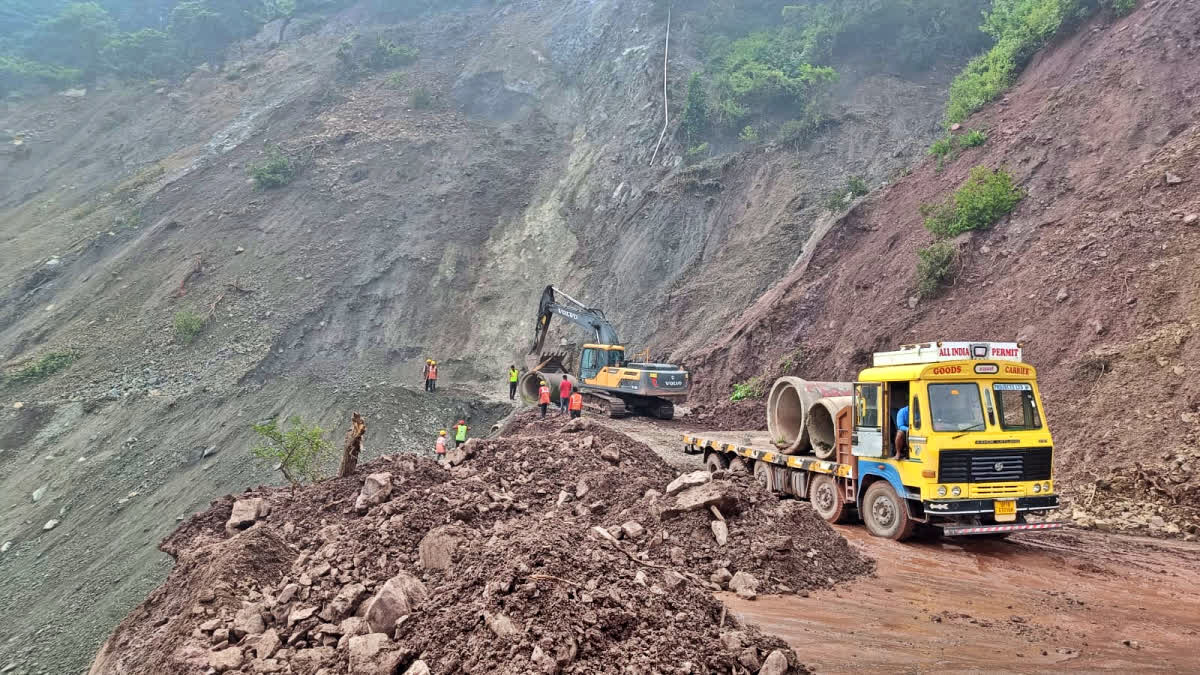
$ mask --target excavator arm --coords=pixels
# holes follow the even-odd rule
[[[552,286],[547,286],[544,290],[539,305],[537,321],[535,327],[535,339],[530,354],[541,354],[552,317],[556,315],[591,331],[596,342],[600,344],[619,345],[620,341],[613,326],[605,317],[602,310],[588,307],[565,293],[556,289]],[[558,301],[561,295],[563,302]]]

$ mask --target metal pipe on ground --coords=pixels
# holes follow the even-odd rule
[[[836,427],[835,422],[837,413],[843,409],[852,405],[853,398],[848,396],[822,398],[815,402],[809,409],[806,420],[806,428],[813,453],[817,458],[825,460],[833,459],[836,454]]]
[[[784,455],[806,454],[812,449],[806,419],[807,413],[818,400],[833,397],[850,396],[852,392],[852,383],[840,382],[814,382],[795,377],[783,377],[775,382],[768,396],[767,408],[768,428],[772,441]]]

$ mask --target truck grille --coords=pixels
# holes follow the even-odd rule
[[[1052,469],[1052,447],[1037,447],[1036,448],[993,450],[946,450],[939,454],[938,482],[945,483],[1021,482],[1050,479]]]

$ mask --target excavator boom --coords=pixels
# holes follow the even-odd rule
[[[548,286],[544,289],[539,305],[538,316],[535,328],[535,339],[530,354],[541,354],[552,316],[557,315],[591,331],[596,342],[608,345],[619,345],[620,341],[612,324],[606,319],[602,310],[587,307],[567,294],[557,290],[552,286]],[[561,296],[567,302],[559,302],[557,296]]]

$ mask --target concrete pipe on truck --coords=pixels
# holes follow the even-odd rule
[[[784,455],[808,454],[811,448],[806,419],[807,413],[818,400],[831,397],[850,396],[852,392],[852,384],[843,382],[813,382],[794,377],[783,377],[776,381],[770,392],[767,405],[768,429],[772,440]]]
[[[850,396],[820,398],[810,407],[806,416],[806,427],[813,454],[819,459],[830,460],[836,456],[836,427],[835,422],[837,414],[842,409],[851,406],[853,398]]]

